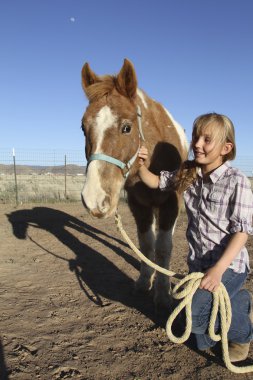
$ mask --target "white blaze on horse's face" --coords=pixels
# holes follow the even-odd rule
[[[107,129],[114,127],[116,128],[117,117],[112,112],[110,108],[106,104],[105,106],[101,108],[96,117],[95,120],[93,128],[94,128],[95,132],[96,139],[97,145],[95,150],[94,153],[105,153],[101,151],[102,141],[103,143],[105,133]]]
[[[87,172],[86,179],[82,193],[82,198],[86,207],[87,207],[91,214],[97,217],[106,217],[111,215],[115,211],[117,203],[116,201],[117,197],[120,192],[122,184],[122,178],[118,179],[115,176],[110,179],[110,183],[113,184],[113,194],[108,187],[103,168],[107,165],[113,166],[100,160],[90,161]],[[105,134],[106,131],[111,128],[117,128],[117,117],[107,105],[104,105],[91,122],[91,127],[93,130],[94,140],[95,146],[93,146],[93,154],[98,153],[105,153],[102,148]],[[115,166],[107,168],[112,171],[115,170]]]

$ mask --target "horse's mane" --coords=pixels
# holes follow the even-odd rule
[[[116,86],[116,78],[117,77],[109,75],[105,75],[107,76],[99,77],[99,81],[96,82],[85,88],[85,92],[89,101],[92,102],[92,101],[96,101],[101,98],[111,93]]]

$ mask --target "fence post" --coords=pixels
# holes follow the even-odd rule
[[[65,156],[65,199],[67,199],[67,164],[66,153]]]
[[[13,157],[14,171],[15,187],[16,201],[16,205],[18,205],[18,193],[17,178],[16,165],[15,154],[15,150],[13,147]]]

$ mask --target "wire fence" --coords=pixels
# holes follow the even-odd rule
[[[0,149],[0,203],[12,203],[47,202],[70,201],[80,201],[80,195],[85,179],[86,164],[85,155],[83,150],[74,150],[70,151],[58,150],[44,150],[32,149],[26,150],[18,149],[16,150]],[[240,156],[233,162],[233,166],[237,167],[248,176],[253,184],[253,157],[245,156]],[[123,192],[121,197],[125,198],[125,193]]]
[[[74,151],[48,150],[20,150],[12,151],[5,149],[0,149],[0,203],[13,203],[44,202],[71,201],[75,201],[80,200],[80,193],[84,183],[86,166],[84,151],[72,150]]]

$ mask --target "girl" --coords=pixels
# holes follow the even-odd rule
[[[214,346],[215,342],[206,334],[209,322],[212,304],[212,294],[218,287],[221,281],[225,286],[231,299],[232,313],[232,322],[228,335],[230,360],[234,362],[246,359],[248,355],[250,342],[253,338],[253,312],[252,297],[247,290],[241,289],[246,279],[249,268],[249,259],[247,250],[245,246],[249,234],[253,234],[252,224],[253,206],[253,197],[249,180],[237,169],[231,167],[229,161],[235,159],[236,151],[234,129],[232,122],[228,117],[214,113],[199,116],[194,122],[191,147],[195,160],[184,162],[179,170],[174,172],[162,171],[158,176],[149,171],[145,165],[148,155],[146,147],[141,147],[139,153],[139,175],[142,181],[150,188],[159,188],[163,191],[176,190],[183,192],[188,221],[188,226],[186,234],[189,246],[188,262],[189,272],[203,272],[204,276],[198,289],[193,298],[192,307],[192,332],[195,334],[198,348],[202,350]],[[215,328],[219,329],[219,321],[217,317]]]

